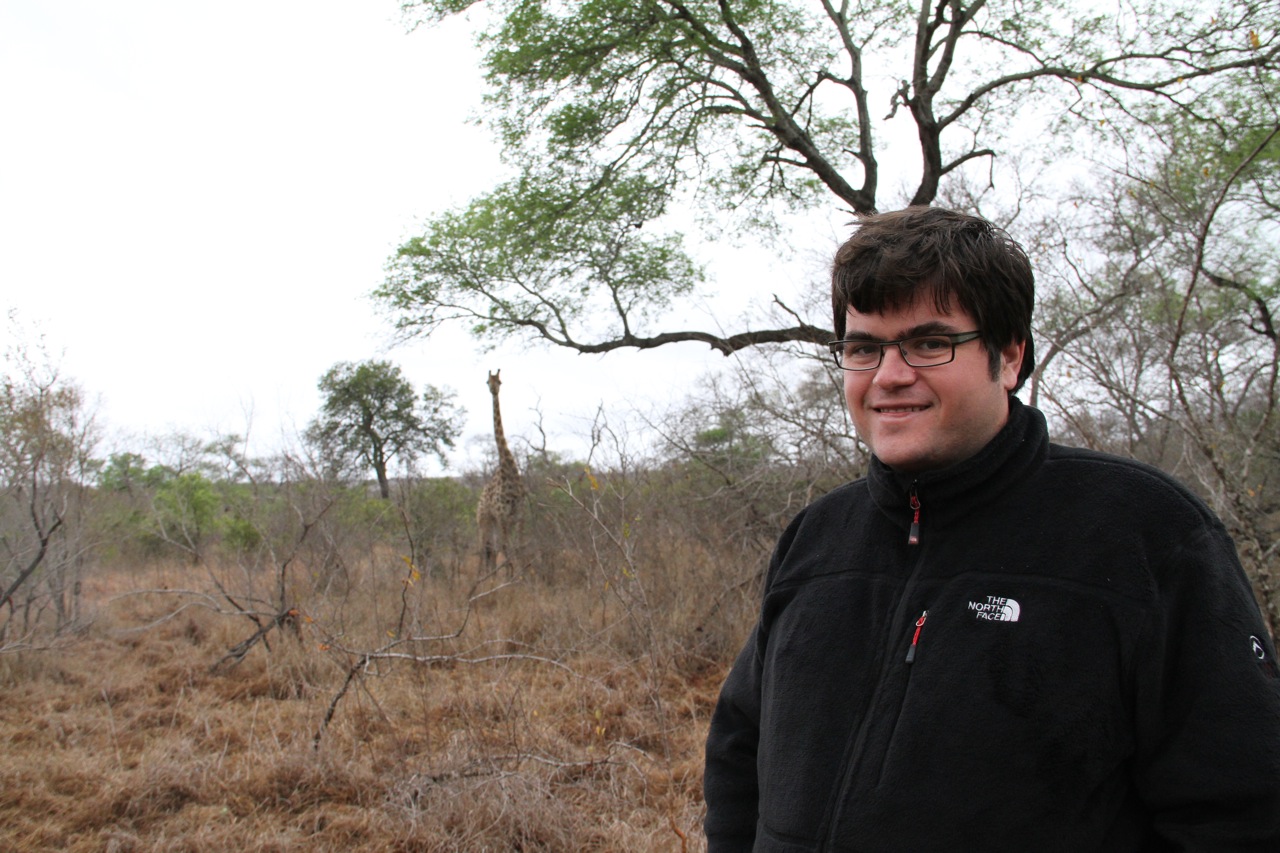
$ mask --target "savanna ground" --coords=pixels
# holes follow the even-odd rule
[[[393,565],[391,556],[337,590],[332,586],[271,632],[239,659],[226,655],[257,630],[251,620],[218,612],[192,576],[225,588],[234,574],[176,564],[100,575],[84,583],[83,606],[97,615],[83,633],[47,649],[0,656],[0,735],[5,757],[0,773],[0,850],[191,851],[701,850],[701,748],[723,670],[722,663],[639,635],[667,627],[673,614],[645,614],[610,591],[496,575],[479,584],[396,571],[385,585],[372,575]],[[440,628],[429,638],[394,640],[381,626],[415,610],[413,618]],[[385,594],[397,586],[412,593],[409,611]],[[382,632],[383,657],[368,657],[374,625]]]
[[[393,501],[380,501],[363,489],[306,477],[232,483],[179,478],[169,487],[86,492],[80,537],[5,609],[0,663],[0,851],[672,851],[703,851],[702,746],[719,687],[754,618],[764,564],[779,530],[814,488],[791,469],[729,482],[706,482],[702,467],[675,466],[597,474],[583,467],[533,477],[522,527],[493,573],[480,575],[474,519],[478,482],[447,480],[407,482]]]

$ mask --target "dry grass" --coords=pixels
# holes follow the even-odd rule
[[[209,602],[174,590],[257,583],[231,570],[200,587],[189,568],[97,576],[84,597],[99,615],[86,634],[61,648],[0,656],[0,850],[125,851],[701,851],[701,745],[725,662],[690,649],[685,639],[701,630],[681,606],[584,582],[570,589],[521,580],[468,603],[469,587],[437,579],[406,584],[393,559],[366,566],[342,596],[316,594],[295,579],[291,600],[304,612],[300,638],[274,631],[235,665],[214,665],[255,627],[246,618],[194,605]],[[326,726],[325,715],[361,654],[365,662]]]

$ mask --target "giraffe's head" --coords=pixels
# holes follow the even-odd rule
[[[489,373],[487,383],[491,393],[496,397],[498,394],[501,383],[500,378],[500,370]]]

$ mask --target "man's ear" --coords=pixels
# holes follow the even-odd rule
[[[1018,379],[1026,347],[1026,341],[1019,341],[1008,344],[1000,350],[1000,359],[999,381],[1006,392],[1012,392],[1018,384]]]

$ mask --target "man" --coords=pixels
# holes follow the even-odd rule
[[[803,851],[1280,851],[1280,687],[1271,640],[1224,526],[1198,499],[1168,476],[1130,460],[1049,444],[1043,416],[1012,397],[1032,370],[1033,277],[1025,253],[1005,233],[981,219],[935,207],[865,217],[835,258],[833,270],[834,351],[854,425],[874,454],[867,477],[836,489],[803,510],[783,534],[769,567],[759,622],[724,685],[708,736],[705,783],[709,851]]]

